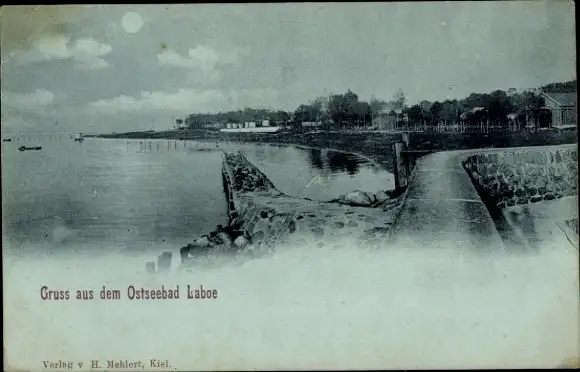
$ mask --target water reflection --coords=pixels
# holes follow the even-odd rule
[[[307,153],[309,161],[312,166],[317,169],[322,170],[324,169],[324,163],[322,157],[322,151],[317,149],[309,149]]]
[[[354,175],[358,172],[359,168],[359,163],[363,160],[355,155],[333,151],[329,151],[325,154],[327,159],[329,168],[334,172],[342,172],[346,171],[350,175]]]

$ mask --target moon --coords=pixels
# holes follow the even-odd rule
[[[121,24],[123,28],[127,33],[134,34],[138,32],[142,28],[143,24],[143,19],[138,13],[134,12],[128,12],[122,17]]]

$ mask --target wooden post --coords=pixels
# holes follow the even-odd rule
[[[402,153],[406,145],[402,142],[397,142],[393,144],[394,154],[394,165],[395,187],[396,189],[407,186],[407,165]]]
[[[172,254],[171,252],[164,252],[158,257],[157,264],[158,271],[167,271],[171,268],[171,264]]]
[[[408,132],[404,132],[403,134],[402,132],[402,140],[407,148],[409,148],[410,144],[409,134]]]
[[[146,265],[146,271],[149,273],[155,273],[155,262],[147,262]]]
[[[189,257],[189,247],[187,246],[180,248],[181,263],[183,264],[186,263]]]

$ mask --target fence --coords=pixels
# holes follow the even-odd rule
[[[456,122],[444,121],[434,124],[424,122],[418,123],[400,122],[393,125],[389,128],[382,129],[375,126],[363,125],[345,128],[334,128],[330,131],[337,132],[366,132],[370,131],[391,132],[395,133],[400,132],[421,132],[444,133],[502,133],[525,132],[533,133],[553,128],[537,119],[526,123],[519,122],[515,120],[497,121],[481,121],[477,122],[459,121]],[[325,131],[320,128],[302,128],[306,131],[310,130]]]

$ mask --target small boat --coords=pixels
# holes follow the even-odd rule
[[[13,140],[10,138],[7,138],[3,139],[3,142],[10,142]]]
[[[82,137],[82,133],[77,133],[76,138],[75,136],[74,141],[78,141],[80,142],[84,141],[84,138]]]
[[[34,150],[40,150],[43,148],[39,146],[35,147],[27,147],[23,145],[24,146],[22,146],[17,149],[21,151]]]

